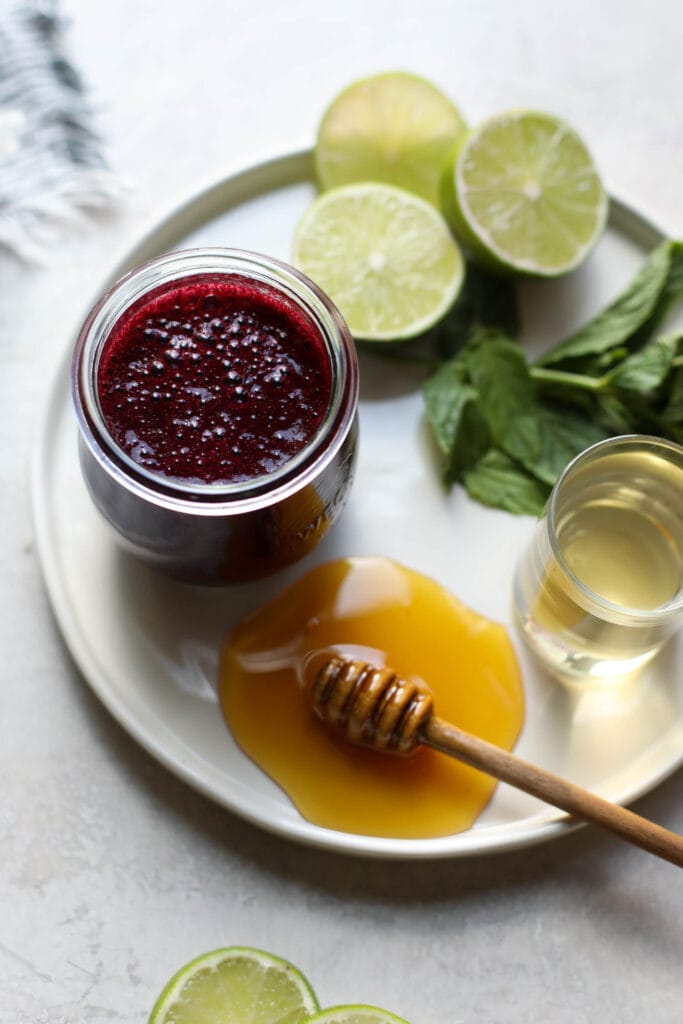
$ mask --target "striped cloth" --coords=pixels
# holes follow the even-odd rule
[[[116,184],[102,157],[99,143],[90,126],[90,114],[78,74],[64,56],[61,44],[61,24],[57,16],[56,0],[0,0],[0,244],[28,262],[39,258],[44,246],[55,239],[60,227],[77,215],[77,211],[107,206],[118,194]]]

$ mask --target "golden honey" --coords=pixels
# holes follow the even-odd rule
[[[315,717],[307,691],[313,673],[329,653],[361,658],[379,667],[389,666],[404,678],[422,681],[433,693],[435,714],[508,750],[514,745],[523,722],[524,698],[518,663],[506,629],[465,606],[435,581],[385,558],[345,558],[315,568],[231,631],[221,653],[220,700],[225,719],[239,746],[286,792],[305,819],[325,828],[368,835],[401,838],[430,838],[468,829],[487,804],[496,784],[494,779],[424,746],[406,758],[353,747]]]

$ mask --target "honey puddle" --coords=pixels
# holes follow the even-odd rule
[[[424,680],[434,695],[435,714],[508,750],[515,744],[524,718],[524,697],[517,660],[505,628],[466,607],[434,581],[385,558],[345,558],[315,568],[233,630],[221,650],[220,701],[225,719],[238,744],[289,796],[303,816],[316,825],[340,831],[395,838],[430,838],[468,829],[490,800],[496,780],[423,746],[406,758],[352,747],[314,716],[305,688],[325,652],[361,657],[377,666],[389,665],[404,678]]]

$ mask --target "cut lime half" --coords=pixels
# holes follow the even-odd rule
[[[590,154],[576,132],[563,121],[546,113],[514,111],[493,117],[469,133],[460,146],[452,168],[445,177],[443,194],[445,214],[462,240],[480,260],[498,270],[553,278],[573,270],[587,257],[605,227],[608,205],[606,194]]]
[[[339,309],[355,338],[372,341],[390,341],[407,339],[421,334],[443,317],[453,303],[462,285],[464,265],[460,251],[444,219],[430,204],[404,190],[376,183],[364,183],[331,190],[318,196],[304,215],[295,232],[292,261],[328,294]]]
[[[311,1024],[407,1024],[404,1020],[391,1012],[374,1006],[362,1004],[338,1005],[324,1010],[314,1016],[311,1020]]]
[[[315,164],[318,180],[324,189],[362,181],[378,181],[404,188],[439,206],[440,181],[453,146],[465,131],[465,124],[457,108],[438,88],[419,76],[403,71],[392,71],[366,78],[352,84],[336,97],[326,111],[320,123],[315,151]]]
[[[149,1017],[149,1024],[299,1024],[318,1010],[318,1003],[311,987],[302,974],[291,963],[259,950],[246,947],[229,947],[207,953],[191,961],[173,976],[160,995]]]

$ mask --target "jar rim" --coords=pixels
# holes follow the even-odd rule
[[[88,446],[110,474],[116,477],[118,482],[156,504],[223,514],[232,507],[237,513],[263,504],[265,496],[276,501],[308,484],[335,455],[348,432],[355,417],[359,388],[356,350],[347,325],[328,296],[312,280],[282,260],[251,251],[221,247],[205,247],[178,250],[158,256],[124,274],[95,303],[78,334],[72,364],[72,394],[81,431]],[[323,340],[331,372],[331,392],[324,418],[302,449],[274,470],[245,480],[208,483],[167,476],[138,465],[115,440],[100,409],[96,386],[98,360],[111,330],[125,312],[155,289],[194,277],[216,274],[256,282],[276,291],[305,314]]]

